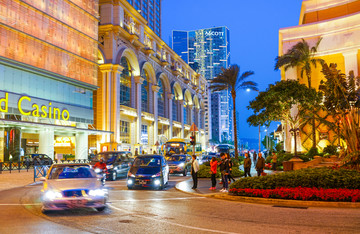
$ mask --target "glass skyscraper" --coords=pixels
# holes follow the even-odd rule
[[[230,64],[230,33],[227,27],[215,27],[213,28],[203,29],[191,31],[173,31],[172,40],[172,47],[175,52],[197,72],[203,75],[208,80],[215,78],[221,71],[222,67],[227,68]],[[205,126],[210,139],[221,141],[228,140],[232,140],[232,121],[231,117],[232,111],[232,105],[229,91],[223,91],[209,95],[210,99],[206,104],[210,109],[208,113],[213,117],[209,118],[206,118]]]
[[[161,37],[161,0],[127,0],[136,10],[140,12],[143,17],[148,21],[148,25],[157,35]]]

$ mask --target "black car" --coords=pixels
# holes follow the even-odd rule
[[[189,173],[191,170],[191,156],[186,154],[173,154],[167,158],[169,169],[170,174],[183,174],[183,176],[186,176],[188,171]]]
[[[106,164],[108,174],[107,175],[106,180],[115,180],[119,177],[126,177],[128,171],[131,163],[134,159],[132,156],[131,152],[127,151],[105,151],[107,152],[102,152],[96,155],[92,160],[90,164],[94,167],[95,163],[103,159]]]
[[[158,189],[162,189],[168,184],[169,176],[169,169],[168,164],[164,156],[158,155],[141,155],[136,157],[130,168],[127,179],[127,187],[130,189],[137,187],[141,187]]]
[[[49,155],[43,154],[29,154],[24,157],[24,161],[30,165],[40,166],[41,165],[48,165],[48,166],[53,164],[53,159],[48,156]]]

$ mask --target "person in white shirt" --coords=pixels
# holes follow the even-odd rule
[[[192,156],[191,173],[193,181],[193,185],[192,189],[197,189],[197,183],[198,181],[197,177],[197,173],[199,170],[199,165],[197,160],[196,159],[196,155],[194,155]]]

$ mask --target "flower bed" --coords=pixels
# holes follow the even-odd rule
[[[258,197],[268,198],[283,199],[299,200],[322,201],[330,201],[351,202],[360,202],[360,189],[331,189],[315,188],[299,187],[294,188],[287,188],[265,189],[248,189],[250,188],[241,189],[233,188],[229,190],[229,193],[233,195],[243,196]]]

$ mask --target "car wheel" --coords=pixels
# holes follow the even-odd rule
[[[117,175],[116,171],[113,171],[111,175],[112,175],[111,180],[114,181],[117,179]]]
[[[129,190],[132,190],[133,188],[133,186],[127,186]]]
[[[101,207],[95,209],[99,212],[100,212],[104,211],[106,207],[105,205],[104,207]]]
[[[47,210],[43,208],[42,207],[41,212],[44,214],[48,214],[52,211],[48,210]]]
[[[187,176],[187,171],[188,170],[184,169],[183,176]]]

